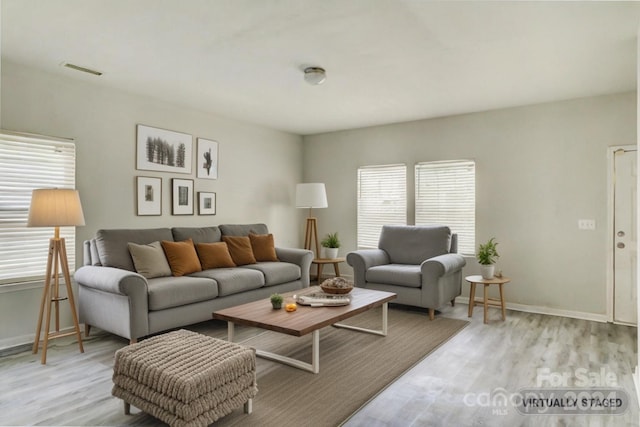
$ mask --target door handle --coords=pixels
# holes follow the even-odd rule
[[[621,242],[618,242],[616,246],[621,249],[625,248],[625,244]]]
[[[618,231],[617,234],[618,237],[623,237],[625,236],[625,232],[623,231]]]

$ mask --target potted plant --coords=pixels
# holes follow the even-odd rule
[[[325,238],[321,242],[321,244],[324,249],[325,255],[326,258],[331,259],[337,258],[338,254],[338,250],[341,244],[340,243],[337,232],[333,233],[328,233]]]
[[[283,298],[281,294],[275,293],[270,296],[270,299],[273,309],[280,309],[282,308]]]
[[[500,257],[496,249],[497,243],[493,237],[484,244],[480,244],[476,257],[481,267],[481,272],[483,279],[491,279],[494,277],[495,267],[495,261]]]

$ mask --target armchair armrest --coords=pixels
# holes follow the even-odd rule
[[[458,272],[466,265],[466,261],[462,255],[453,253],[433,257],[421,263],[421,272],[424,277],[441,277]]]
[[[355,286],[363,287],[366,281],[365,275],[367,270],[370,268],[378,265],[389,264],[390,260],[388,254],[383,249],[366,249],[362,250],[354,251],[348,253],[346,259],[347,263],[354,269],[354,282]]]
[[[301,278],[304,287],[308,287],[310,283],[310,269],[313,258],[313,252],[305,249],[291,248],[280,248],[276,247],[276,255],[280,261],[287,262],[300,266],[301,270]]]

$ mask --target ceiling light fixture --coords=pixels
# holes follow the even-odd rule
[[[304,69],[304,78],[306,82],[312,85],[318,85],[323,83],[326,79],[326,72],[324,68],[318,67],[308,67]]]

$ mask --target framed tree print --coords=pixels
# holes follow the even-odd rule
[[[212,192],[198,192],[198,215],[216,215],[216,193]]]
[[[193,187],[194,181],[191,179],[182,179],[172,178],[172,215],[194,215]]]
[[[139,170],[147,170],[190,174],[192,171],[192,136],[188,134],[137,124],[136,167]]]
[[[196,161],[197,175],[198,178],[211,179],[218,179],[218,142],[201,138],[197,138],[197,157]]]
[[[162,179],[156,177],[136,176],[136,193],[137,205],[136,214],[139,216],[162,215]]]

